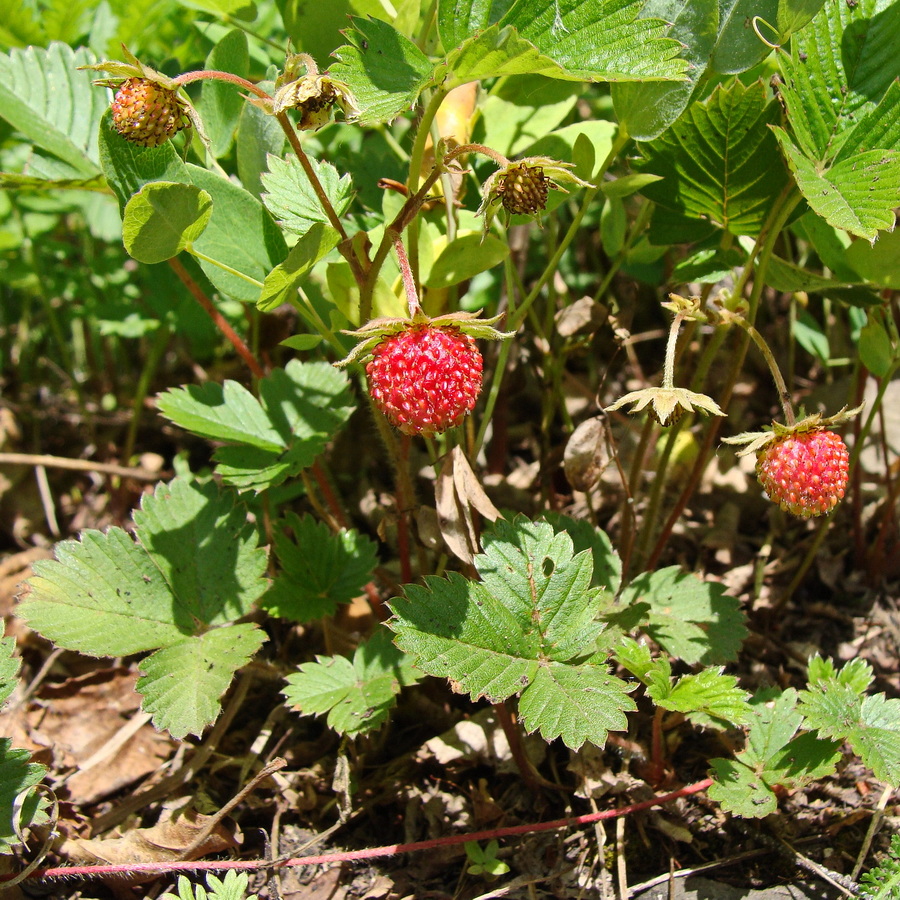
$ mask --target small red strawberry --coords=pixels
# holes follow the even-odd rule
[[[804,518],[824,515],[830,512],[844,496],[849,476],[849,453],[843,441],[835,432],[822,429],[785,435],[771,442],[759,451],[756,468],[757,476],[768,496],[784,510]]]
[[[375,405],[395,427],[407,434],[419,434],[429,437],[457,425],[473,409],[482,387],[482,357],[472,337],[453,327],[435,327],[430,324],[414,324],[402,331],[386,337],[374,348],[372,358],[366,365],[369,392]]]
[[[146,147],[155,147],[164,143],[189,124],[184,105],[174,90],[170,90],[149,78],[133,77],[123,82],[118,89],[111,106],[113,124],[117,132],[128,141]]]
[[[357,361],[365,364],[369,393],[376,408],[396,427],[406,434],[431,437],[459,424],[472,410],[482,389],[483,361],[475,342],[479,339],[497,340],[512,336],[493,327],[499,317],[481,321],[474,313],[459,312],[431,318],[416,310],[408,319],[376,318],[351,334],[361,341],[348,356],[336,365],[344,366]]]

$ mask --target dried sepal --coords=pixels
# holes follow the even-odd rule
[[[720,416],[726,415],[714,400],[708,396],[681,388],[656,387],[630,392],[605,409],[607,413],[631,404],[630,414],[635,414],[647,409],[650,415],[662,426],[668,426],[675,423],[685,412],[698,412]]]

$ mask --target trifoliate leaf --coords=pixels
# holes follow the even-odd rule
[[[215,717],[218,699],[237,667],[245,663],[264,639],[252,625],[228,625],[248,613],[268,585],[265,577],[267,555],[244,507],[235,503],[235,496],[211,483],[202,485],[179,479],[158,485],[154,495],[146,495],[134,515],[136,540],[120,528],[82,533],[80,541],[65,541],[55,545],[56,560],[34,563],[35,576],[27,581],[30,591],[17,610],[29,625],[61,647],[97,656],[123,656],[150,650],[158,651],[140,665],[145,674],[137,688],[147,690],[147,706],[158,726],[169,728],[177,738],[190,731],[197,734]]]
[[[749,694],[737,686],[737,677],[730,675],[725,675],[720,667],[711,667],[694,674],[685,675],[666,685],[664,689],[651,686],[648,693],[657,705],[670,710],[681,712],[694,724],[703,727],[723,729],[748,723],[753,718],[747,702]]]
[[[327,363],[293,360],[283,369],[277,369],[258,383],[259,401],[237,382],[227,381],[222,385],[212,383],[169,390],[158,396],[158,407],[162,414],[184,428],[212,440],[225,441],[230,443],[215,452],[219,473],[227,483],[245,489],[261,491],[279,484],[310,466],[353,411],[347,376]]]
[[[309,516],[300,517],[289,512],[275,531],[275,554],[282,570],[261,602],[262,606],[274,615],[300,622],[312,621],[334,613],[339,604],[348,602],[361,594],[377,562],[377,544],[352,529],[333,534],[328,527]],[[288,537],[287,530],[293,532],[293,540]]]
[[[804,717],[796,710],[797,692],[791,689],[770,703],[755,703],[747,708],[752,714],[746,749],[733,760],[711,759],[716,782],[710,789],[710,795],[728,811],[747,817],[761,817],[774,811],[777,806],[775,786],[795,788],[831,774],[840,758],[839,745],[835,742],[821,739],[809,732],[797,734]]]
[[[739,80],[726,87],[718,86],[707,100],[691,104],[683,115],[657,139],[640,147],[645,159],[639,164],[642,172],[661,176],[662,180],[645,186],[641,192],[665,210],[683,217],[709,221],[735,235],[757,236],[775,201],[788,181],[787,171],[776,163],[777,146],[769,126],[779,118],[778,105],[769,100],[761,81],[745,87]]]
[[[380,627],[370,639],[356,649],[352,662],[344,657],[317,657],[317,661],[301,664],[297,673],[287,676],[288,685],[284,692],[287,702],[304,714],[313,715],[327,713],[327,724],[343,735],[362,734],[378,728],[385,720],[402,686],[414,683],[420,676],[412,666],[408,657],[393,645],[390,632]]]
[[[872,769],[876,777],[892,785],[900,785],[900,699],[887,699],[883,693],[863,697],[849,684],[834,680],[819,681],[808,691],[800,692],[800,711],[806,718],[805,725],[818,731],[821,737],[847,741],[866,766]]]
[[[413,656],[415,665],[429,674],[449,678],[455,690],[498,702],[518,693],[520,715],[528,732],[538,730],[547,741],[560,736],[567,745],[576,749],[587,740],[602,746],[609,731],[626,728],[625,712],[634,708],[627,683],[609,674],[606,658],[596,652],[602,628],[594,618],[607,601],[601,591],[591,588],[592,564],[590,552],[574,553],[571,539],[545,522],[532,523],[519,516],[513,523],[500,519],[484,537],[485,552],[475,557],[475,566],[483,580],[475,583],[454,572],[447,578],[427,578],[425,586],[406,585],[405,595],[391,602],[395,616],[388,624],[397,632],[397,644]]]
[[[714,665],[734,660],[747,633],[739,601],[725,594],[725,587],[715,582],[705,582],[696,576],[682,572],[678,567],[670,567],[640,575],[621,593],[620,602],[626,606],[640,602],[649,605],[649,621],[646,632],[670,654],[692,664]]]

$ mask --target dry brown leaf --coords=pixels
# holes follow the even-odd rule
[[[129,864],[194,860],[238,845],[232,829],[219,822],[201,845],[186,855],[188,850],[214,817],[203,815],[192,809],[180,810],[152,827],[131,829],[124,837],[65,840],[58,849],[59,853],[75,863],[88,865],[105,864]]]
[[[587,492],[596,486],[604,470],[611,460],[606,447],[603,418],[598,416],[582,422],[574,431],[568,441],[564,453],[564,469],[567,479],[575,490]]]
[[[500,513],[492,503],[479,482],[461,448],[455,446],[445,459],[435,485],[436,505],[441,532],[448,547],[462,561],[471,564],[480,547],[479,540],[479,531],[476,527],[472,509],[491,521],[500,518]]]

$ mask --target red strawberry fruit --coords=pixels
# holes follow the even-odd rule
[[[758,453],[756,470],[758,478],[768,496],[784,510],[801,517],[806,518],[828,514],[844,496],[849,476],[849,452],[838,434],[819,428],[786,434],[766,444]]]
[[[482,387],[482,358],[473,338],[456,327],[435,327],[432,323],[412,324],[400,332],[386,336],[375,347],[366,368],[370,395],[375,405],[395,427],[407,434],[420,434],[427,437],[440,433],[458,424],[473,409]]]

